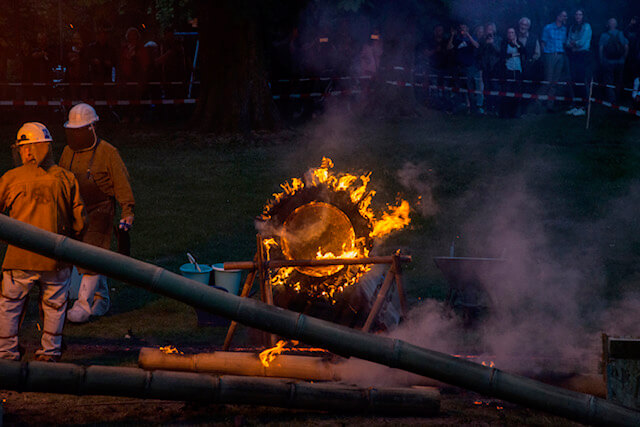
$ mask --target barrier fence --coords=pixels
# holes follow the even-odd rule
[[[527,99],[545,101],[560,101],[581,102],[588,101],[590,109],[592,103],[596,104],[632,115],[640,118],[640,109],[615,104],[592,96],[594,87],[617,89],[615,85],[591,82],[590,87],[590,93],[588,98],[563,96],[501,90],[474,90],[462,87],[395,80],[385,80],[385,84],[401,87],[430,89],[453,93],[481,95],[487,96],[520,99]],[[273,80],[278,83],[309,82],[327,82],[327,87],[320,91],[295,93],[273,94],[273,100],[296,99],[322,99],[328,97],[336,97],[363,94],[366,90],[358,88],[354,89],[332,90],[331,82],[342,81],[351,81],[372,80],[374,76],[362,75],[364,76],[312,77]],[[152,81],[144,83],[134,82],[56,82],[52,84],[39,82],[0,82],[0,87],[113,87],[146,85],[153,86],[186,86],[190,84],[200,84],[200,81],[188,82],[175,81],[167,82]],[[92,105],[99,106],[171,105],[196,104],[197,98],[179,98],[169,99],[156,98],[152,99],[122,99],[88,100]],[[78,100],[60,99],[58,100],[0,100],[0,106],[33,106],[68,107],[82,101]],[[566,81],[541,81],[491,78],[491,82],[549,85],[572,86],[585,86],[585,83],[574,83]],[[414,73],[419,77],[428,77],[432,80],[444,80],[465,81],[468,77],[448,75],[443,76],[423,73]],[[631,92],[635,89],[624,87],[623,91]],[[393,69],[403,71],[404,67],[394,67]]]

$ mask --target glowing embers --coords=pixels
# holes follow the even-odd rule
[[[332,173],[333,163],[329,158],[323,158],[321,167],[309,170],[302,179],[296,178],[281,185],[282,192],[273,195],[273,199],[267,203],[260,218],[264,223],[257,225],[264,239],[265,252],[270,260],[302,260],[364,258],[369,256],[375,238],[379,238],[410,223],[408,202],[402,201],[396,206],[390,206],[377,220],[370,204],[376,191],[367,189],[370,179],[370,173],[358,176],[350,174],[336,174]],[[312,297],[320,297],[335,303],[334,296],[356,282],[366,272],[370,270],[370,265],[353,265],[284,267],[271,272],[271,282],[274,287],[284,287],[289,290]]]
[[[296,208],[285,221],[281,238],[283,253],[288,260],[303,259],[310,259],[345,258],[345,253],[357,257],[358,253],[354,253],[355,245],[355,232],[348,217],[339,209],[332,205],[320,202],[312,202]],[[329,276],[341,270],[343,266],[338,265],[323,267],[296,267],[297,270],[304,274],[317,277]]]

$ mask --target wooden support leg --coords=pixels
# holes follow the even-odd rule
[[[243,288],[241,292],[240,297],[248,297],[252,288],[257,272],[256,270],[250,270],[245,281]],[[224,351],[228,351],[230,347],[237,325],[237,321],[232,321],[230,324],[224,343],[223,348]]]
[[[400,302],[403,317],[406,317],[407,312],[407,308],[406,295],[404,291],[403,285],[402,274],[402,268],[401,263],[399,259],[399,254],[395,254],[393,257],[393,264],[394,268],[396,285]]]
[[[257,237],[258,271],[260,283],[261,299],[263,303],[273,305],[273,297],[271,285],[269,279],[268,271],[265,264],[266,257],[265,254],[263,241],[261,235],[257,234],[256,239]],[[272,347],[276,345],[276,336],[265,332],[265,342]]]
[[[393,263],[392,263],[390,268],[385,277],[383,284],[379,290],[375,301],[368,316],[364,325],[362,329],[365,332],[369,332],[382,307],[388,293],[393,283],[395,276],[395,267]]]

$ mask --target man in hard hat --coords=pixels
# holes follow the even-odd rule
[[[93,107],[83,102],[74,106],[69,112],[69,119],[65,124],[67,143],[60,159],[60,165],[74,173],[79,183],[80,192],[87,208],[89,220],[88,226],[82,238],[83,242],[107,249],[111,246],[112,232],[117,200],[122,212],[118,230],[128,232],[132,226],[134,217],[134,199],[127,170],[116,148],[107,142],[97,137],[95,125],[99,119]],[[90,316],[102,316],[110,309],[109,291],[106,277],[84,269],[79,268],[82,277],[77,300],[67,315],[68,321],[78,323],[89,321]]]
[[[55,164],[52,159],[51,148],[52,137],[46,127],[40,123],[30,121],[21,127],[13,146],[14,156],[19,166],[5,173],[0,179],[0,211],[5,212],[11,217],[51,232],[69,236],[79,236],[85,226],[86,216],[77,181],[73,174]],[[36,359],[43,361],[58,361],[61,355],[63,330],[71,272],[70,266],[62,262],[10,245],[4,257],[0,298],[0,358],[14,360],[21,359],[21,348],[18,341],[19,327],[26,308],[26,301],[30,290],[37,282],[41,287],[41,308],[43,316],[41,347],[36,353]]]

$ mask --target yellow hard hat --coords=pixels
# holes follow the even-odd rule
[[[19,130],[17,136],[15,145],[17,146],[41,142],[52,142],[52,138],[49,131],[42,123],[36,122],[26,122]]]

